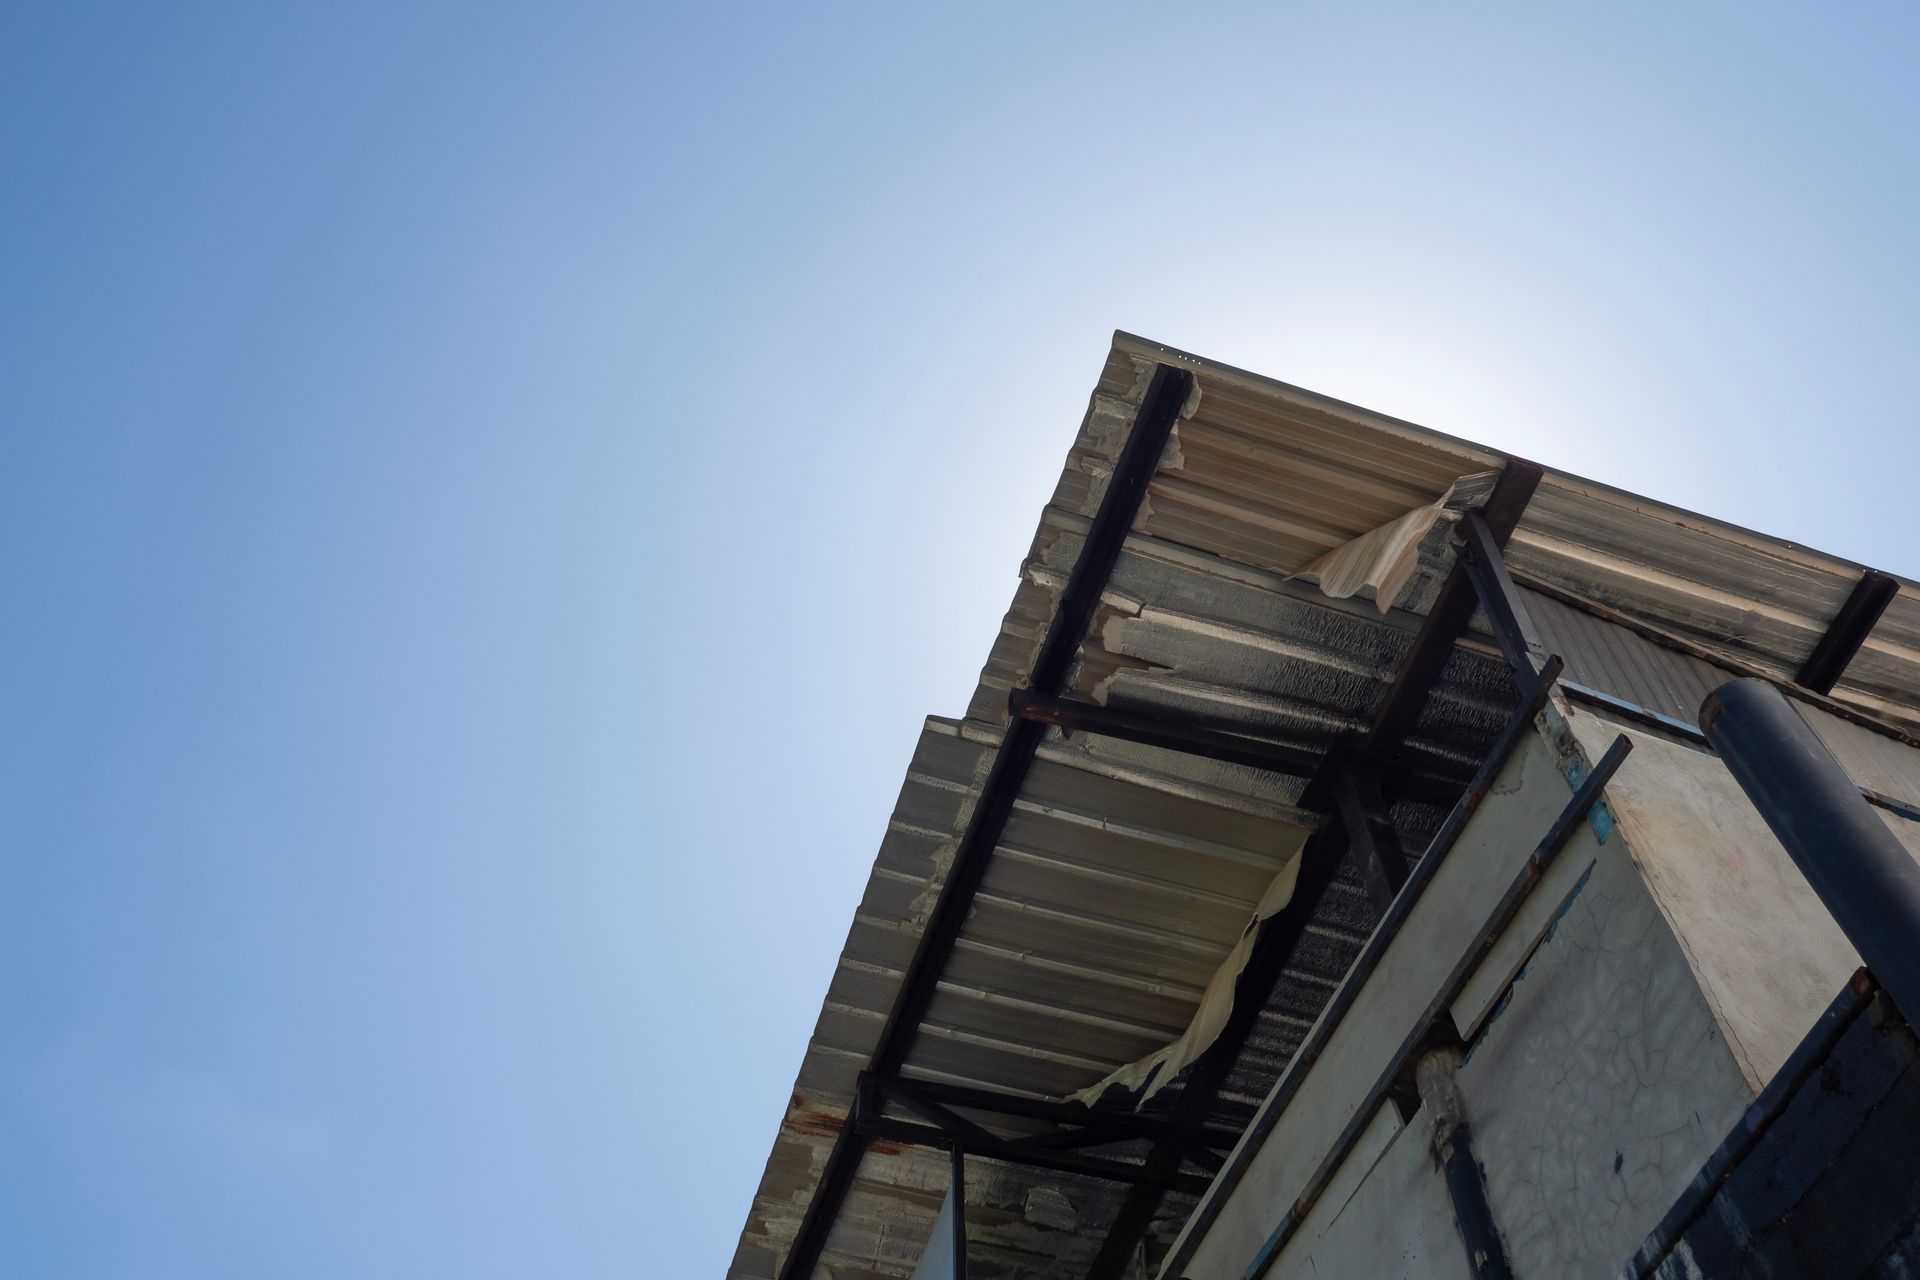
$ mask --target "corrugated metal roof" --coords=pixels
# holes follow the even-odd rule
[[[1457,478],[1500,466],[1496,452],[1120,335],[1115,340],[965,717],[929,720],[920,738],[729,1273],[763,1280],[778,1271],[917,943],[1006,724],[1007,693],[1023,685],[1157,359],[1196,371],[1200,403],[1175,430],[1070,679],[1070,696],[1116,706],[1175,710],[1210,723],[1322,748],[1364,729],[1452,560],[1443,529],[1428,541],[1400,608],[1330,598],[1286,574],[1444,494]],[[1300,780],[1130,743],[1050,733],[1022,791],[903,1071],[909,1076],[1049,1098],[1064,1097],[1179,1036],[1266,887],[1318,821],[1298,808]],[[1513,539],[1514,567],[1782,672],[1803,659],[1859,574],[1857,567],[1550,473]],[[1048,1276],[1085,1271],[1123,1197],[1116,1184],[975,1160],[969,1188],[969,1244],[981,1276]],[[1243,1126],[1345,971],[1374,918],[1356,869],[1343,868],[1211,1108],[1212,1121]],[[908,1275],[947,1186],[945,1155],[875,1142],[830,1236],[821,1264],[835,1277]],[[1410,744],[1434,761],[1474,762],[1499,729],[1514,698],[1504,664],[1470,645],[1456,649],[1416,724]],[[1560,615],[1574,611],[1541,595],[1535,617],[1577,671],[1648,694],[1664,713],[1692,717],[1697,660],[1615,643]],[[1887,619],[1835,696],[1910,715],[1920,677],[1907,637],[1920,638],[1920,606]],[[1416,854],[1444,815],[1434,806],[1401,801],[1393,813],[1408,852]],[[1170,1194],[1145,1245],[1150,1259],[1167,1246],[1193,1201]],[[1178,1084],[1152,1105],[1176,1105]]]

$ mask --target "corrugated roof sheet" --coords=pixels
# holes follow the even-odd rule
[[[1452,560],[1443,530],[1422,546],[1420,567],[1398,608],[1334,599],[1285,575],[1504,461],[1496,452],[1122,335],[1115,340],[965,717],[926,722],[728,1274],[762,1280],[777,1273],[919,938],[1005,726],[1007,693],[1023,684],[1157,359],[1194,370],[1201,398],[1168,447],[1080,655],[1070,696],[1119,706],[1176,710],[1211,723],[1320,748],[1364,729]],[[1055,1099],[1074,1092],[1178,1036],[1262,893],[1318,820],[1297,808],[1299,780],[1119,741],[1051,734],[1036,760],[904,1069],[906,1075]],[[1859,574],[1856,566],[1549,472],[1509,547],[1514,568],[1785,674],[1805,657]],[[969,1242],[980,1276],[1051,1276],[1085,1271],[1124,1195],[1113,1183],[974,1160],[969,1187]],[[1244,1125],[1346,969],[1374,918],[1356,869],[1346,867],[1321,904],[1295,967],[1284,974],[1210,1112],[1215,1123]],[[947,1185],[945,1154],[875,1143],[830,1237],[822,1265],[833,1277],[906,1276],[913,1267]],[[1536,620],[1578,673],[1653,698],[1657,711],[1692,718],[1704,663],[1635,637],[1638,647],[1588,626],[1557,600],[1535,596]],[[1410,740],[1433,761],[1476,761],[1503,722],[1513,697],[1505,666],[1485,647],[1456,648]],[[1907,587],[1834,695],[1877,712],[1913,718],[1920,671],[1920,594]],[[1393,813],[1407,851],[1417,854],[1443,815],[1435,806],[1400,801]],[[1145,1245],[1150,1260],[1171,1241],[1193,1200],[1170,1194]],[[1177,1084],[1153,1104],[1174,1105]]]

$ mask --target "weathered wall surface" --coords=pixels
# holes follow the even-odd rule
[[[1762,1089],[1860,964],[1859,957],[1719,758],[1644,734],[1633,732],[1635,755],[1608,789],[1608,797],[1654,899],[1681,948],[1753,1092]],[[1622,732],[1615,726],[1578,714],[1572,720],[1583,741]]]
[[[1636,1249],[1858,966],[1856,954],[1717,758],[1556,703],[1478,811],[1237,1186],[1183,1273],[1195,1280],[1236,1280],[1295,1198],[1571,792],[1572,782],[1623,731],[1635,749],[1606,791],[1607,813],[1579,829],[1450,1009],[1457,1028],[1473,1045],[1459,1077],[1492,1207],[1517,1276],[1532,1280],[1611,1276]],[[1419,1115],[1406,1127],[1380,1117],[1276,1263],[1273,1277],[1341,1275],[1448,1277],[1467,1273],[1444,1184],[1428,1152],[1427,1119]],[[1920,826],[1889,819],[1905,838],[1920,834]]]
[[[1332,1280],[1339,1277],[1364,1277],[1368,1280],[1471,1280],[1472,1275],[1442,1178],[1437,1174],[1431,1149],[1432,1127],[1424,1113],[1402,1128],[1390,1104],[1375,1125],[1386,1130],[1384,1143],[1375,1147],[1363,1142],[1345,1168],[1307,1219],[1298,1238],[1269,1274],[1272,1280]]]
[[[1920,1167],[1913,1158],[1912,1136],[1920,1126],[1920,1042],[1883,996],[1855,1019],[1750,1150],[1716,1186],[1713,1197],[1653,1273],[1658,1280],[1689,1280],[1693,1277],[1793,1277],[1797,1280],[1855,1280],[1864,1277],[1910,1280],[1920,1269]]]
[[[1567,856],[1581,855],[1585,877],[1495,1013],[1459,1075],[1490,1197],[1516,1276],[1540,1279],[1611,1276],[1651,1230],[1751,1100],[1752,1093],[1693,976],[1687,960],[1635,866],[1630,848],[1617,826],[1606,843],[1569,848]],[[1623,778],[1659,765],[1636,751],[1618,775]]]
[[[1572,793],[1553,744],[1534,734],[1514,754],[1434,877],[1293,1100],[1251,1160],[1219,1216],[1183,1270],[1194,1280],[1238,1280],[1286,1209],[1295,1199],[1384,1069],[1391,1065],[1406,1035],[1423,1024],[1425,1012],[1493,906],[1487,887],[1509,882]]]

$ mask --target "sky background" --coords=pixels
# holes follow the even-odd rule
[[[1116,327],[1911,576],[1920,303],[1920,17],[1890,5],[1276,5],[1235,9],[903,6],[85,5],[0,6],[0,719],[0,1275],[31,1277],[721,1276],[731,1253],[923,714],[961,712]]]

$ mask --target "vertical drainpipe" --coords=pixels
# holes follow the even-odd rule
[[[1920,1017],[1920,864],[1895,837],[1810,726],[1778,689],[1760,679],[1744,678],[1728,682],[1707,695],[1699,720],[1712,745],[1878,982],[1909,1023]]]
[[[1415,1066],[1415,1081],[1423,1109],[1429,1113],[1433,1124],[1433,1152],[1444,1177],[1472,1275],[1490,1280],[1511,1280],[1512,1274],[1487,1195],[1481,1168],[1473,1155],[1469,1123],[1456,1076],[1463,1057],[1458,1048],[1450,1047],[1427,1053]]]

